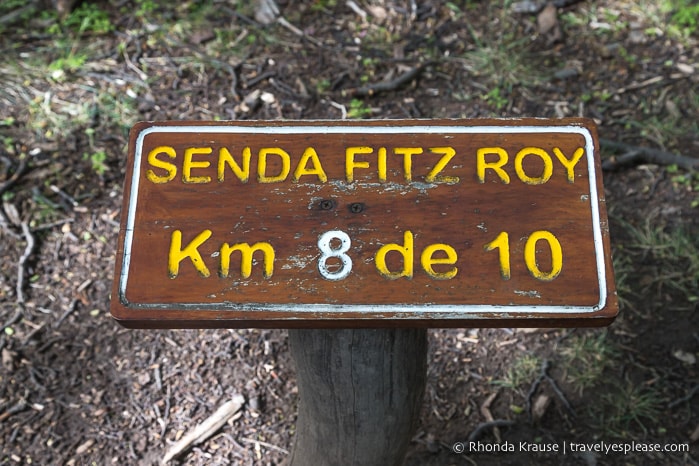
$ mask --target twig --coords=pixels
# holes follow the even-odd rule
[[[24,411],[28,406],[27,402],[22,399],[13,406],[6,410],[4,413],[0,414],[0,422],[4,421],[11,416],[20,412]]]
[[[27,344],[34,336],[42,330],[44,329],[45,325],[45,323],[43,323],[38,326],[32,329],[24,338],[21,343],[21,347]],[[23,322],[27,322],[26,320]]]
[[[341,119],[343,120],[347,119],[347,110],[345,106],[331,100],[327,102],[333,107],[337,109],[341,112]]]
[[[622,87],[616,91],[617,94],[621,94],[631,90],[635,90],[640,89],[662,82],[665,78],[662,76],[656,76],[640,82],[635,82],[626,87]]]
[[[127,52],[124,50],[123,55],[126,64],[128,68],[135,72],[138,77],[142,83],[147,83],[148,79],[148,75],[135,65],[131,60]]]
[[[259,26],[255,21],[248,17],[231,8],[224,5],[221,5],[217,7],[226,15],[231,17],[235,17],[239,19],[245,23],[251,26]]]
[[[508,427],[514,425],[515,421],[508,420],[502,419],[496,419],[486,422],[479,424],[469,436],[468,439],[469,442],[473,442],[477,440],[482,434],[486,429],[492,428],[496,429],[499,427]]]
[[[307,34],[286,20],[283,16],[279,16],[276,20],[279,24],[286,28],[299,37],[304,38],[308,40],[313,44],[319,47],[322,47],[322,42]]]
[[[164,437],[167,427],[169,421],[170,405],[171,389],[170,385],[168,385],[165,398],[165,405],[163,421],[163,425],[161,431],[161,437]]]
[[[48,223],[37,226],[33,229],[34,231],[35,232],[52,228],[57,226],[61,226],[67,223],[71,223],[75,221],[75,219],[71,218],[67,218],[53,222]]]
[[[255,77],[250,79],[249,81],[246,81],[243,87],[244,89],[248,89],[254,86],[258,83],[262,81],[270,78],[276,76],[277,72],[272,70],[264,73],[262,73]]]
[[[245,438],[240,438],[241,442],[252,444],[258,444],[267,448],[275,450],[285,454],[289,454],[289,451],[285,449],[272,444],[266,442],[253,439]]]
[[[349,0],[344,3],[359,16],[361,17],[362,21],[366,21],[367,17],[367,13],[363,10],[352,0]]]
[[[490,406],[495,399],[498,395],[500,391],[496,391],[487,398],[481,406],[480,409],[481,414],[485,417],[487,422],[493,422],[494,419],[490,410]],[[494,434],[498,443],[500,443],[501,439],[500,432],[497,426],[494,426],[493,431]]]
[[[25,265],[35,246],[35,241],[27,223],[22,221],[21,225],[22,231],[26,240],[27,244],[23,253],[18,262],[17,280],[16,291],[17,301],[20,305],[24,304],[25,300],[23,292],[25,269]]]
[[[2,329],[4,332],[4,329],[13,325],[21,319],[23,315],[22,309],[20,307],[15,313],[15,314],[2,324]]]
[[[576,417],[576,414],[572,406],[565,396],[561,389],[557,385],[556,381],[547,374],[545,374],[546,378],[554,392],[560,400],[564,405],[567,410],[572,417]]]
[[[54,328],[58,328],[61,324],[75,309],[78,301],[77,299],[73,299],[66,310],[61,316],[54,324],[53,326]]]
[[[695,158],[658,149],[631,145],[621,142],[600,138],[600,144],[602,148],[617,152],[623,152],[620,156],[605,160],[602,164],[602,170],[613,171],[625,166],[649,163],[660,165],[676,165],[685,170],[699,170],[699,158]]]
[[[393,91],[415,80],[424,70],[426,68],[436,63],[433,61],[429,61],[429,62],[421,64],[410,69],[393,80],[366,85],[359,88],[347,89],[342,92],[343,95],[353,97],[361,97],[372,96],[382,92],[388,92]]]
[[[531,423],[532,419],[532,399],[542,381],[546,380],[549,384],[558,398],[564,405],[571,416],[575,417],[576,413],[562,391],[558,386],[555,380],[547,373],[550,368],[550,360],[544,360],[542,364],[540,374],[536,380],[533,383],[527,395],[526,403],[529,420]]]
[[[164,456],[162,460],[163,465],[182,454],[192,446],[203,442],[210,437],[220,428],[237,412],[241,409],[245,401],[243,396],[238,394],[225,403],[208,418],[174,444]]]
[[[676,400],[675,400],[668,404],[668,408],[672,409],[673,408],[679,405],[692,399],[699,391],[699,384],[697,384],[689,391],[687,395]]]
[[[57,194],[72,205],[72,207],[78,207],[79,203],[71,196],[66,193],[55,185],[51,184],[50,187],[51,191],[52,191]]]
[[[13,238],[17,240],[21,239],[21,235],[20,235],[13,231],[9,224],[9,222],[6,216],[1,207],[0,208],[0,228]]]
[[[1,184],[0,185],[0,195],[1,195],[19,180],[19,179],[24,173],[28,165],[28,161],[29,157],[25,155],[24,157],[19,157],[19,164],[13,175]]]

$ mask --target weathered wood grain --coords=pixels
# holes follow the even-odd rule
[[[364,466],[388,466],[402,463],[418,420],[426,381],[427,338],[425,329],[312,329],[314,330],[289,330],[290,349],[296,363],[300,399],[294,446],[289,466],[321,465]]]

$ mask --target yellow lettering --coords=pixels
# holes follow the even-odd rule
[[[563,260],[562,257],[562,249],[559,241],[551,232],[545,231],[535,231],[528,237],[524,250],[524,257],[527,268],[534,278],[543,281],[551,281],[559,275],[562,269]],[[536,255],[536,245],[539,240],[545,240],[549,245],[551,253],[551,271],[547,273],[542,271],[537,264]]]
[[[510,184],[510,178],[507,172],[501,168],[508,162],[508,154],[503,148],[497,147],[487,147],[477,149],[477,175],[480,183],[485,183],[485,173],[486,169],[492,169],[498,176],[504,184]],[[485,155],[494,154],[498,155],[498,160],[494,162],[486,162]]]
[[[457,254],[453,247],[446,244],[439,243],[430,245],[424,249],[421,255],[421,264],[426,273],[432,278],[442,280],[451,279],[456,276],[458,269],[457,267],[453,267],[446,271],[440,273],[433,270],[433,265],[454,265],[457,260]],[[434,255],[438,250],[446,253],[446,258],[435,258]]]
[[[251,152],[250,147],[245,147],[242,152],[242,167],[236,162],[227,148],[223,147],[219,151],[219,155],[217,171],[217,178],[219,182],[223,182],[225,179],[225,170],[226,164],[231,169],[236,177],[243,183],[247,183],[249,179]]]
[[[438,162],[428,174],[425,179],[427,183],[440,182],[450,184],[455,184],[459,182],[459,177],[445,176],[437,176],[447,165],[455,155],[456,151],[451,147],[434,147],[429,149],[431,152],[442,156]]]
[[[404,245],[394,243],[390,243],[383,246],[375,253],[375,261],[376,267],[380,274],[386,278],[391,280],[403,277],[412,278],[413,274],[413,234],[409,231],[404,232]],[[403,266],[401,272],[393,272],[389,271],[386,261],[386,256],[390,251],[394,251],[401,255],[403,259]]]
[[[152,169],[147,169],[146,176],[148,180],[156,184],[161,184],[169,182],[175,178],[177,171],[176,165],[166,161],[158,159],[157,155],[162,153],[172,159],[176,159],[176,154],[175,149],[169,146],[159,146],[150,151],[148,155],[148,162],[151,166],[165,170],[167,172],[167,176],[157,175]]]
[[[566,169],[568,183],[574,183],[574,168],[586,151],[581,147],[577,148],[574,153],[571,159],[567,158],[558,147],[554,147],[553,151],[556,156],[561,163]]]
[[[181,261],[188,257],[199,274],[204,277],[210,277],[209,269],[206,266],[198,249],[203,243],[209,239],[212,234],[211,230],[206,229],[199,234],[182,250],[182,233],[179,229],[172,232],[171,241],[168,258],[168,271],[170,278],[176,278],[179,273],[179,265]]]
[[[319,158],[314,148],[308,147],[304,152],[293,175],[293,180],[298,181],[301,176],[308,175],[316,175],[321,182],[327,182],[327,176],[321,165]],[[312,162],[312,168],[307,168],[308,161]]]
[[[188,183],[209,183],[212,179],[208,176],[192,176],[190,171],[194,168],[208,168],[210,164],[209,160],[203,161],[193,161],[193,155],[207,155],[212,153],[212,148],[208,147],[203,147],[201,148],[187,148],[184,153],[183,167],[182,170],[183,182]]]
[[[369,168],[369,162],[365,161],[355,161],[355,156],[359,154],[370,154],[373,152],[373,148],[366,146],[346,147],[345,165],[346,181],[349,182],[353,182],[354,178],[354,168]]]
[[[387,177],[387,153],[385,147],[380,147],[378,150],[378,177],[380,181],[386,181]]]
[[[222,278],[227,278],[229,274],[231,254],[236,251],[240,251],[241,255],[241,278],[249,278],[252,272],[253,258],[253,254],[257,251],[262,251],[263,255],[263,274],[264,278],[270,278],[273,273],[273,267],[275,256],[275,252],[271,244],[264,242],[258,242],[251,246],[247,243],[242,243],[231,245],[227,243],[223,243],[220,249],[220,254],[221,260],[219,273]]]
[[[284,181],[287,177],[290,171],[290,155],[282,149],[277,147],[272,148],[261,148],[258,154],[258,181],[261,183],[275,183]],[[268,176],[266,172],[267,168],[267,159],[268,155],[275,155],[279,157],[281,161],[281,170],[279,174],[271,176]]]
[[[412,156],[417,155],[423,153],[423,149],[420,147],[398,147],[394,149],[394,153],[398,155],[403,155],[403,159],[404,179],[407,181],[412,181]]]
[[[553,163],[551,158],[547,152],[541,148],[531,147],[526,147],[517,153],[514,163],[516,172],[520,180],[529,185],[538,185],[546,183],[551,177],[553,170]],[[524,172],[523,165],[523,160],[529,154],[538,156],[544,162],[544,167],[541,176],[537,177],[530,177]]]
[[[484,246],[485,251],[491,251],[498,248],[499,254],[499,261],[501,276],[504,280],[509,280],[511,277],[510,261],[509,242],[509,235],[505,232],[501,232],[494,240]]]

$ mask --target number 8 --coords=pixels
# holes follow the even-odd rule
[[[326,279],[336,281],[344,279],[350,274],[352,267],[352,259],[345,253],[351,248],[351,239],[345,232],[338,230],[324,232],[319,238],[318,243],[318,247],[322,254],[318,263],[318,268],[321,275]],[[334,272],[329,270],[327,263],[328,258],[338,258],[342,263],[341,268]],[[332,248],[330,242],[335,239],[341,242],[339,248]]]

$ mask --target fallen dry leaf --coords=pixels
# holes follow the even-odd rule
[[[532,418],[534,421],[538,421],[543,418],[548,407],[550,405],[551,399],[550,397],[544,394],[540,394],[536,399],[532,407]]]
[[[693,365],[696,363],[696,357],[694,354],[681,350],[677,350],[672,353],[673,357],[686,364]]]

